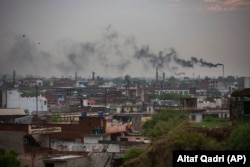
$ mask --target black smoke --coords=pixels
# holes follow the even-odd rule
[[[23,34],[21,35],[17,35],[9,37],[9,41],[13,41],[8,45],[4,45],[4,49],[2,51],[1,49],[0,66],[0,73],[3,74],[7,74],[14,70],[16,70],[17,74],[21,74],[23,75],[35,73],[38,75],[42,74],[41,72],[44,70],[49,70],[52,66],[51,56],[48,52],[42,51],[41,52],[38,48],[37,43],[31,40],[28,35]]]
[[[152,68],[167,69],[173,73],[177,73],[180,67],[187,68],[194,68],[195,66],[208,67],[210,68],[224,65],[219,63],[215,64],[192,56],[190,59],[184,59],[179,56],[173,47],[166,51],[160,51],[157,53],[152,52],[149,46],[145,45],[146,46],[139,47],[134,37],[132,36],[126,37],[122,36],[117,32],[113,30],[111,26],[108,26],[100,39],[94,41],[82,42],[75,42],[71,39],[65,39],[58,43],[56,46],[57,53],[50,53],[45,51],[41,51],[40,46],[40,42],[34,41],[26,34],[20,34],[15,36],[12,40],[12,42],[8,49],[6,49],[4,53],[1,50],[0,65],[0,71],[6,73],[15,70],[19,73],[30,74],[48,75],[53,76],[55,73],[61,75],[70,75],[76,72],[86,74],[94,71],[97,73],[107,73],[108,75],[117,74],[123,75],[128,73],[128,71],[142,70],[141,67],[147,70]]]
[[[85,42],[75,43],[71,41],[67,41],[60,45],[59,49],[61,54],[64,59],[57,64],[58,68],[65,73],[69,73],[73,71],[82,71],[80,70],[88,71],[86,70],[93,71],[99,70],[104,71],[114,71],[121,72],[127,69],[130,64],[130,58],[126,55],[131,55],[131,53],[127,54],[126,52],[128,47],[129,47],[131,51],[131,43],[127,42],[132,40],[128,38],[120,38],[119,34],[115,31],[110,26],[105,29],[105,31],[102,36],[99,40],[92,42]]]
[[[207,67],[211,68],[214,67],[223,66],[223,64],[219,63],[214,64],[214,63],[209,62],[202,60],[204,59],[199,59],[195,57],[192,57],[189,59],[188,60],[180,58],[174,48],[170,48],[169,51],[170,52],[165,53],[162,51],[161,51],[157,54],[151,52],[149,46],[143,46],[142,48],[138,49],[139,48],[136,49],[134,57],[139,60],[141,60],[145,62],[145,59],[152,67],[157,68],[166,68],[170,69],[169,67],[173,68],[176,70],[179,68],[174,65],[177,65],[186,68],[194,68],[195,64],[196,65],[203,67]]]
[[[211,68],[214,67],[223,66],[223,64],[219,63],[214,64],[203,60],[204,59],[199,59],[195,57],[191,57],[192,62],[194,62],[194,63],[199,65],[203,67],[207,67]]]

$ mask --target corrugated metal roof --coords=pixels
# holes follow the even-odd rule
[[[24,109],[0,109],[0,116],[9,115],[26,115],[24,111]]]
[[[233,97],[242,96],[246,96],[250,97],[250,88],[244,88],[246,89],[237,90],[234,92],[232,94]]]
[[[47,159],[44,160],[46,161],[60,161],[69,159],[80,158],[84,158],[82,156],[74,155],[64,155],[66,156],[54,157]]]

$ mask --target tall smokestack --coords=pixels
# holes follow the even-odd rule
[[[95,72],[92,72],[92,80],[95,80]]]
[[[156,68],[156,82],[158,82],[158,68]]]
[[[224,78],[224,65],[222,65],[223,75],[223,80]]]
[[[75,86],[77,86],[77,72],[75,72]]]
[[[163,83],[165,80],[165,72],[163,72]]]
[[[15,87],[15,69],[13,72],[13,87]]]
[[[223,74],[222,78],[223,76],[223,82],[225,88],[226,86],[224,75],[224,65],[222,63],[222,70]]]

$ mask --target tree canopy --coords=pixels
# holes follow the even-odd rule
[[[14,151],[13,150],[7,151],[3,149],[0,149],[0,167],[21,167],[21,163],[20,162],[17,158],[18,154]]]

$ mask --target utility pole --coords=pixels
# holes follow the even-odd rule
[[[36,83],[36,115],[38,115],[38,85]]]
[[[106,109],[107,101],[107,97],[108,89],[106,87],[105,92],[105,104],[104,115],[106,115]]]

